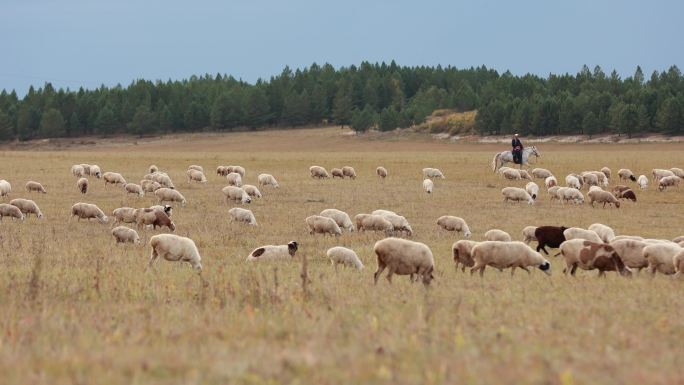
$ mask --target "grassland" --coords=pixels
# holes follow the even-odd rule
[[[619,210],[551,205],[544,194],[535,206],[502,204],[499,190],[506,185],[524,185],[497,179],[488,167],[496,145],[458,145],[415,139],[389,141],[339,135],[339,129],[183,137],[64,151],[7,151],[0,153],[0,177],[13,183],[11,198],[29,197],[39,204],[47,219],[0,223],[0,383],[5,384],[362,384],[518,383],[535,384],[684,384],[682,344],[684,337],[684,284],[664,276],[624,278],[611,274],[599,280],[594,272],[579,272],[576,278],[564,277],[560,260],[551,257],[553,275],[519,273],[514,276],[488,269],[483,279],[454,271],[449,246],[459,237],[439,230],[435,218],[448,213],[466,218],[477,241],[490,228],[501,228],[520,240],[523,226],[549,224],[587,226],[597,221],[614,227],[617,233],[669,239],[682,234],[683,190],[638,192],[638,204],[626,203]],[[115,246],[107,225],[68,220],[70,206],[79,200],[98,204],[107,213],[120,206],[142,207],[153,204],[153,199],[125,197],[121,189],[104,188],[102,181],[91,179],[91,193],[81,197],[68,170],[74,163],[93,163],[138,182],[152,163],[169,173],[189,203],[173,212],[178,234],[194,239],[203,257],[204,271],[200,277],[189,268],[160,260],[154,271],[145,272],[150,246]],[[384,279],[374,288],[372,246],[381,236],[354,232],[338,239],[309,236],[303,218],[331,206],[355,214],[385,207],[406,216],[415,230],[415,239],[431,246],[438,270],[430,291],[399,276],[391,287]],[[538,164],[562,177],[573,171],[626,167],[646,175],[651,168],[682,166],[684,145],[548,145],[540,146],[543,155]],[[226,184],[212,172],[218,164],[240,164],[247,169],[246,183],[256,184],[256,174],[271,172],[282,184],[279,190],[261,189],[265,196],[250,206],[261,226],[255,228],[227,223],[227,207],[219,190]],[[289,242],[300,241],[299,256],[307,256],[309,281],[306,294],[302,287],[300,262],[248,265],[243,260],[255,246]],[[343,269],[336,273],[325,258],[325,250],[335,244],[354,248],[367,268],[360,272]],[[329,168],[352,164],[360,176],[355,180],[311,180],[307,169],[313,163]],[[433,196],[421,192],[421,168],[438,166],[448,178],[436,182]],[[208,172],[208,184],[187,184],[184,171],[189,164],[201,164]],[[27,180],[41,181],[48,190],[47,196],[22,192]],[[381,182],[373,173],[378,164],[387,167],[391,177]]]

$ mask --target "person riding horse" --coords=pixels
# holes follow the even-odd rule
[[[512,145],[512,149],[513,159],[515,164],[522,164],[522,156],[523,146],[519,138],[517,133],[515,133],[511,143]]]

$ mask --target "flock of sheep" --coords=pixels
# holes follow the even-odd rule
[[[601,276],[607,271],[615,271],[623,275],[631,275],[633,270],[647,268],[653,273],[681,275],[684,271],[684,236],[673,240],[645,239],[637,236],[617,235],[610,227],[596,223],[587,229],[551,226],[527,227],[522,230],[523,242],[514,241],[510,235],[502,230],[492,229],[484,234],[484,241],[459,240],[452,245],[453,260],[458,267],[482,274],[487,266],[502,270],[510,267],[512,275],[517,267],[527,271],[533,266],[550,275],[550,263],[540,252],[548,253],[545,247],[558,248],[566,263],[565,273],[575,274],[576,269],[597,270]],[[404,239],[413,235],[413,229],[405,217],[388,210],[377,210],[356,215],[353,222],[349,214],[331,207],[304,219],[311,235],[319,234],[338,236],[344,231],[372,231],[384,233],[388,237],[375,243],[374,250],[377,257],[377,269],[373,277],[376,284],[383,271],[388,270],[386,277],[390,283],[393,275],[409,275],[411,281],[419,280],[426,286],[434,279],[435,264],[431,249],[425,244]],[[125,193],[140,196],[151,193],[158,199],[158,205],[145,208],[120,207],[112,211],[114,224],[134,224],[140,229],[147,227],[175,230],[170,203],[186,206],[187,200],[176,188],[168,174],[152,165],[139,184],[128,183],[120,173],[102,171],[98,165],[79,164],[72,166],[71,172],[77,179],[76,187],[83,195],[88,193],[88,175],[103,180],[105,185],[121,186]],[[618,185],[610,192],[603,190],[609,183],[611,172],[606,166],[600,170],[567,175],[565,188],[558,186],[557,180],[549,170],[535,168],[530,172],[504,167],[496,171],[509,180],[530,179],[525,188],[507,187],[502,190],[504,201],[524,201],[531,204],[538,198],[539,188],[531,178],[543,179],[551,198],[564,202],[584,203],[581,189],[587,185],[589,202],[621,206],[618,198],[636,200],[635,192],[626,185]],[[189,238],[167,233],[151,236],[149,267],[158,259],[188,263],[197,270],[202,270],[201,256],[194,242]],[[218,166],[216,174],[225,177],[228,185],[221,190],[227,203],[247,204],[262,195],[258,187],[241,183],[246,171],[242,166]],[[256,248],[245,259],[250,262],[273,260],[292,260],[298,249],[298,242],[292,241],[284,245],[267,245]],[[0,204],[0,220],[5,216],[22,220],[31,213],[42,219],[42,214],[34,200],[14,199],[7,204]],[[349,248],[338,246],[329,249],[326,254],[335,268],[340,264],[363,270],[363,264],[356,253]],[[80,202],[71,207],[71,217],[108,223],[109,218],[97,205]],[[653,181],[661,192],[670,186],[677,186],[684,173],[682,169],[674,168],[669,170],[653,169]],[[443,216],[436,219],[436,225],[446,231],[461,233],[466,239],[473,235],[465,219],[454,216]],[[310,166],[311,178],[356,178],[356,171],[350,166],[332,169],[331,173],[321,166]],[[116,243],[142,244],[137,230],[120,225],[110,231]],[[231,221],[256,226],[257,222],[253,212],[243,207],[233,207],[228,212]],[[433,192],[435,179],[445,179],[444,174],[436,168],[424,168],[423,173],[423,188],[428,194]],[[620,180],[636,182],[641,189],[648,188],[648,179],[643,174],[637,179],[630,170],[622,169],[617,172]],[[201,166],[192,165],[185,171],[189,182],[205,183],[207,179]],[[277,181],[271,174],[260,174],[257,178],[260,188],[280,188]],[[39,182],[30,181],[25,186],[27,192],[48,193]],[[0,179],[0,196],[7,196],[11,191],[11,184]],[[388,170],[378,166],[376,173],[380,179],[388,176]],[[528,245],[533,241],[537,242],[536,251]]]

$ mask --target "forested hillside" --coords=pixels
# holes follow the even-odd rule
[[[623,79],[614,72],[608,76],[597,66],[593,71],[585,66],[579,73],[541,77],[533,75],[515,76],[507,72],[502,74],[485,67],[462,69],[451,67],[402,67],[392,63],[364,64],[336,69],[330,65],[315,65],[293,71],[287,67],[277,76],[251,84],[226,75],[206,75],[185,80],[156,81],[138,80],[127,86],[72,90],[56,89],[49,83],[38,89],[31,87],[22,99],[15,92],[3,91],[0,95],[0,140],[45,138],[128,133],[138,135],[173,132],[194,132],[204,130],[230,130],[329,124],[349,125],[357,131],[370,129],[389,130],[421,124],[434,110],[477,111],[474,128],[482,134],[502,134],[514,131],[536,135],[659,132],[673,134],[684,134],[684,80],[679,69],[674,66],[663,72],[654,72],[647,80],[639,67],[631,77]]]

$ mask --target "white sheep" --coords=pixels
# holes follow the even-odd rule
[[[455,263],[455,268],[458,269],[459,263],[462,267],[461,269],[464,273],[466,267],[474,267],[474,261],[472,257],[472,249],[478,242],[467,240],[460,240],[452,244],[452,253],[453,259]]]
[[[152,180],[158,183],[162,186],[166,188],[175,189],[175,187],[171,179],[168,175],[161,173],[157,173],[152,175]]]
[[[317,166],[312,166],[309,168],[312,179],[313,178],[318,179],[326,178],[330,178],[330,176],[327,171],[323,167]]]
[[[246,259],[247,262],[274,260],[290,260],[295,257],[296,252],[298,249],[298,244],[296,241],[292,241],[285,245],[269,245],[258,247],[251,252]]]
[[[648,187],[648,182],[649,184],[648,178],[644,175],[640,175],[637,181],[638,186],[643,190],[647,189]]]
[[[577,189],[569,187],[558,189],[558,193],[562,200],[561,201],[562,203],[571,201],[576,204],[580,204],[584,203],[585,199],[583,194]]]
[[[202,167],[198,165],[190,165],[188,168],[188,170],[195,170],[204,173],[203,167]]]
[[[665,176],[661,178],[657,181],[658,185],[658,191],[663,191],[668,187],[677,187],[679,184],[681,179],[674,175],[670,175],[672,176]]]
[[[357,214],[355,217],[356,227],[358,231],[383,231],[388,234],[394,230],[393,224],[382,216],[371,214]]]
[[[527,267],[533,266],[538,268],[548,275],[551,274],[550,267],[550,263],[538,253],[522,242],[515,241],[513,242],[485,241],[474,246],[472,250],[472,256],[475,263],[471,270],[471,275],[479,269],[480,276],[484,276],[484,271],[487,266],[491,266],[498,269],[511,268],[511,275],[513,275],[517,267],[530,272]]]
[[[141,180],[140,184],[144,192],[152,192],[152,193],[158,189],[162,188],[162,185],[152,180],[142,179],[144,180]]]
[[[486,241],[495,241],[508,242],[512,241],[512,239],[510,235],[506,232],[498,229],[491,229],[484,234],[484,237]]]
[[[33,191],[45,194],[47,193],[46,190],[41,183],[33,181],[28,181],[25,186],[26,191],[29,192],[33,192]]]
[[[541,168],[535,168],[531,171],[531,175],[539,179],[546,179],[553,176],[553,175],[549,170]]]
[[[93,218],[98,220],[102,223],[108,222],[108,218],[101,209],[97,206],[93,204],[79,202],[73,205],[71,209],[71,215],[70,219],[75,216],[79,219],[77,220],[84,219],[89,220]]]
[[[354,232],[354,227],[352,222],[349,216],[346,212],[339,210],[330,208],[332,209],[326,209],[320,212],[320,216],[328,217],[335,221],[340,228],[350,232]]]
[[[242,178],[240,174],[238,173],[232,172],[234,173],[229,173],[226,177],[229,186],[241,187],[242,185]]]
[[[680,178],[684,179],[684,170],[680,168],[674,167],[669,169],[671,170],[669,171],[674,172],[672,173]]]
[[[599,191],[595,190],[587,193],[588,198],[589,196],[589,201],[592,207],[594,206],[594,202],[603,203],[603,207],[605,208],[606,204],[611,204],[618,208],[620,207],[620,203],[616,197],[611,193],[607,191]]]
[[[432,180],[428,178],[429,179],[424,179],[422,185],[424,190],[429,194],[431,194],[432,193],[434,184],[433,184]]]
[[[179,202],[182,206],[186,206],[187,202],[184,196],[179,192],[177,190],[163,187],[164,188],[157,189],[154,193],[158,200],[158,203],[169,202]]]
[[[279,185],[277,181],[272,175],[268,174],[261,174],[259,175],[258,176],[258,182],[260,186],[271,186],[275,188],[279,188]]]
[[[94,176],[99,179],[102,178],[102,173],[100,167],[97,165],[91,165],[90,168],[90,175]]]
[[[37,204],[34,201],[26,199],[17,198],[10,201],[9,204],[18,208],[19,208],[22,213],[26,215],[27,219],[33,213],[38,219],[42,219],[43,215]]]
[[[599,181],[596,175],[592,173],[584,173],[586,174],[582,175],[583,184],[590,186],[598,186],[599,182]]]
[[[445,177],[441,171],[441,170],[434,168],[425,168],[421,171],[423,172],[423,177],[426,178],[438,178],[445,179]]]
[[[108,184],[112,184],[114,185],[118,184],[125,185],[126,181],[121,174],[113,172],[107,172],[103,174],[103,178],[105,183],[105,188]]]
[[[330,174],[331,174],[333,179],[337,177],[344,179],[344,176],[343,172],[341,168],[333,168],[330,170]]]
[[[195,244],[191,239],[172,234],[159,234],[151,237],[150,244],[152,250],[149,262],[148,269],[152,267],[157,258],[162,258],[168,261],[177,262],[188,262],[195,270],[202,271],[201,258],[199,252]]]
[[[523,242],[529,245],[532,241],[536,241],[537,239],[535,234],[537,227],[535,226],[526,226],[522,231],[523,238]]]
[[[2,203],[1,205],[0,203],[0,221],[2,221],[2,218],[6,216],[11,217],[16,219],[25,220],[25,216],[24,215],[19,208],[13,205],[9,204]]]
[[[327,250],[326,254],[329,259],[336,270],[338,265],[342,265],[352,267],[361,270],[365,267],[355,252],[353,250],[343,247],[337,246],[331,248]]]
[[[630,268],[640,270],[648,266],[648,260],[643,255],[643,248],[647,246],[648,244],[642,240],[634,239],[620,238],[616,237],[610,244],[618,254],[625,265]]]
[[[534,182],[528,182],[525,187],[525,189],[531,197],[535,200],[539,193],[539,186]]]
[[[127,194],[135,194],[139,196],[139,197],[143,197],[144,196],[144,192],[141,186],[137,184],[131,183],[126,183],[124,186],[124,190],[125,190]]]
[[[225,197],[226,203],[230,203],[230,201],[234,201],[243,203],[243,204],[247,203],[251,203],[252,199],[242,188],[234,186],[226,186],[221,190]]]
[[[257,223],[254,214],[250,210],[238,207],[234,207],[228,211],[230,219],[230,222],[236,221],[245,223],[250,225],[257,226]]]
[[[674,172],[670,170],[664,169],[653,169],[652,172],[653,179],[652,179],[654,183],[657,183],[660,179],[664,177],[675,176]]]
[[[11,184],[7,181],[3,179],[1,180],[0,181],[0,197],[7,196],[11,193]]]
[[[556,186],[549,187],[547,191],[550,197],[551,202],[555,199],[561,201],[562,197],[561,192],[562,189],[569,189],[566,187],[561,187],[556,185]]]
[[[471,236],[471,232],[465,220],[460,217],[446,215],[438,218],[436,224],[445,230],[449,231],[462,232],[464,237],[468,238]]]
[[[600,169],[600,170],[605,176],[608,180],[609,178],[610,180],[612,173],[611,169],[605,166]]]
[[[374,247],[374,251],[377,257],[377,269],[374,275],[374,283],[376,284],[382,272],[388,268],[387,280],[391,283],[393,274],[402,275],[410,275],[412,282],[414,275],[417,275],[427,287],[434,278],[433,274],[435,265],[433,255],[429,247],[423,243],[411,241],[399,238],[386,238],[375,243]]]
[[[225,166],[221,165],[217,167],[216,171],[217,175],[224,176],[225,176],[233,170],[230,170],[228,166]]]
[[[533,179],[530,175],[526,170],[520,169],[519,171],[518,169],[521,178],[524,179],[531,180]]]
[[[615,234],[614,230],[610,227],[603,224],[598,223],[594,223],[588,227],[588,230],[594,231],[600,238],[604,243],[608,243],[612,242],[615,238]]]
[[[244,178],[245,177],[246,171],[244,167],[238,165],[236,166],[228,166],[229,173],[234,172],[240,174],[240,176]]]
[[[563,231],[563,234],[566,240],[578,239],[582,239],[598,243],[603,243],[603,241],[596,232],[592,230],[588,230],[576,227],[572,227]]]
[[[193,182],[204,183],[208,182],[207,181],[206,177],[202,171],[194,169],[190,169],[186,172],[188,179],[188,183]]]
[[[523,201],[526,202],[530,205],[534,203],[533,199],[527,191],[521,188],[513,187],[506,187],[501,190],[501,194],[502,194],[504,198],[503,203],[510,201],[517,202]]]
[[[568,175],[565,180],[566,182],[566,186],[572,188],[579,190],[581,189],[581,186],[580,181],[576,176],[572,175]]]
[[[398,232],[405,232],[409,236],[413,235],[413,230],[406,218],[402,216],[395,213],[384,210],[377,210],[372,213],[374,215],[380,215],[391,223],[393,228],[393,231]]]
[[[550,176],[545,179],[545,185],[547,189],[551,188],[551,187],[559,185],[558,184],[558,182],[555,176]]]
[[[353,167],[349,166],[343,166],[342,169],[343,176],[348,177],[352,179],[355,179],[357,176],[355,171]]]
[[[112,216],[114,219],[114,225],[121,223],[136,223],[137,215],[136,209],[131,207],[121,207],[112,211]]]
[[[255,198],[262,198],[262,195],[260,191],[257,187],[253,185],[248,185],[246,184],[242,186],[242,187],[249,196]]]
[[[663,274],[670,275],[675,273],[674,260],[674,256],[681,252],[682,248],[677,244],[669,242],[670,243],[659,243],[649,244],[643,248],[642,253],[644,257],[648,262],[649,271],[653,274],[659,272]]]
[[[627,169],[622,169],[618,170],[618,175],[621,181],[622,180],[627,180],[636,181],[636,178],[631,170]]]
[[[388,172],[387,169],[381,166],[380,166],[376,168],[376,173],[379,177],[383,179],[387,177],[388,176]]]
[[[71,172],[74,176],[78,177],[82,177],[85,176],[85,169],[80,165],[73,165],[71,168]]]
[[[503,177],[510,180],[518,180],[522,179],[520,172],[518,170],[510,168],[506,168],[502,173]]]
[[[596,191],[606,191],[604,190],[599,186],[594,185],[589,187],[589,192]]]
[[[306,218],[305,221],[310,230],[310,234],[312,235],[320,233],[321,234],[328,234],[337,236],[341,235],[341,229],[334,220],[328,217],[317,215],[313,215]]]
[[[141,240],[136,230],[123,226],[119,226],[114,228],[111,232],[112,235],[115,239],[117,244],[122,243],[127,243],[140,244]]]
[[[87,179],[85,178],[80,178],[77,182],[77,187],[79,191],[83,194],[86,194],[88,189],[89,184]]]
[[[84,175],[91,175],[90,171],[90,167],[92,167],[88,164],[80,164],[81,168],[82,166],[84,170]]]

